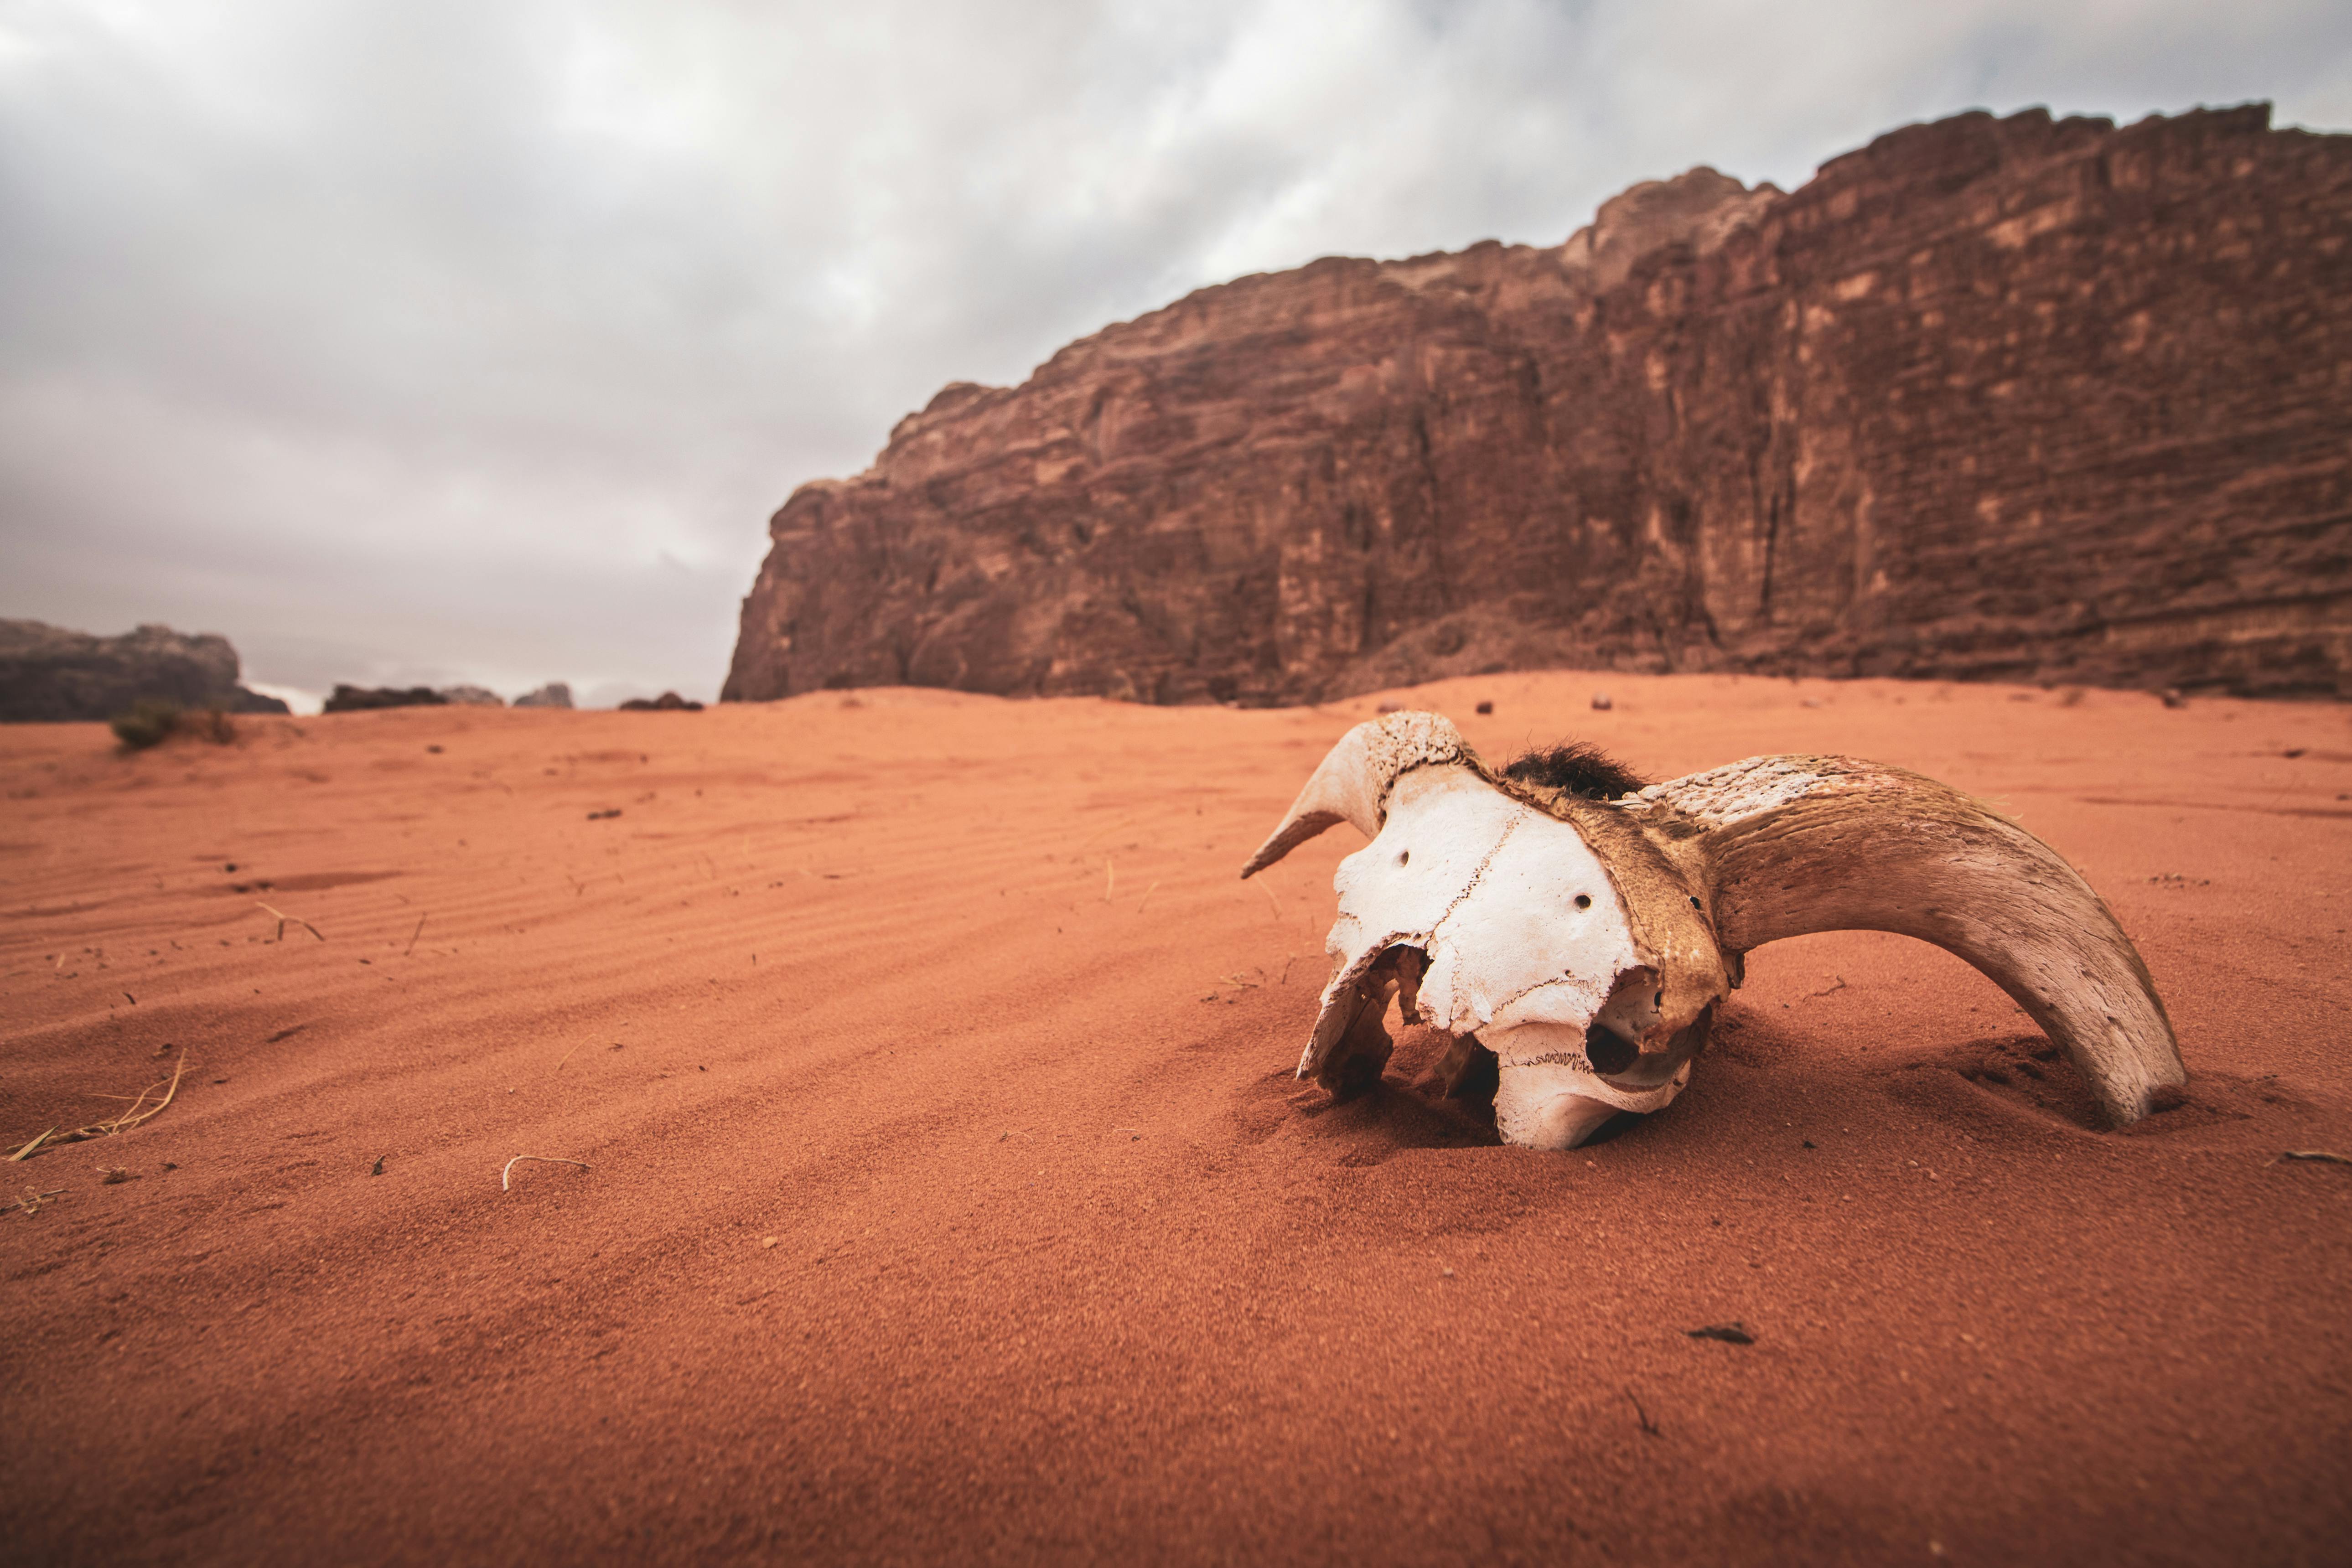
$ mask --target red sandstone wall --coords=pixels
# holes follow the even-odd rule
[[[1293,701],[1476,669],[1555,665],[2022,679],[2352,697],[2352,137],[2271,131],[2262,106],[2139,123],[1975,114],[1890,133],[1786,195],[1702,171],[1626,193],[1563,247],[1481,247],[1392,264],[1339,258],[1210,289],[1064,348],[1017,389],[952,386],[901,425],[866,474],[803,486],[771,521],[772,551],[747,600],[726,698],[755,700],[831,685],[911,682],[1008,693],[1099,692],[1147,700]]]

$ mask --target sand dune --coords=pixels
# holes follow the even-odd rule
[[[0,1219],[0,1516],[15,1562],[1150,1561],[2334,1563],[2352,1535],[2352,1166],[2277,1160],[2282,1150],[2352,1150],[2352,714],[2322,707],[1951,687],[1546,674],[1422,688],[1490,755],[1575,733],[1662,777],[1763,751],[1840,750],[1915,767],[1998,802],[2080,866],[2140,945],[2179,1030],[2191,1100],[2125,1135],[2091,1131],[2086,1094],[2008,998],[1953,958],[1892,936],[1821,936],[1763,950],[1683,1099],[1612,1142],[1566,1156],[1511,1149],[1417,1078],[1433,1040],[1408,1035],[1376,1097],[1335,1108],[1288,1075],[1312,1014],[1342,828],[1246,885],[1235,872],[1328,744],[1373,702],[1265,712],[866,691],[682,715],[437,709],[242,722],[244,742],[117,756],[100,725],[0,731],[0,1140],[96,1121],[185,1061],[174,1104],[137,1131],[7,1164],[0,1199],[57,1194]],[[1687,1337],[1738,1319],[1752,1346]]]

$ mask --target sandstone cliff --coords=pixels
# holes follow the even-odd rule
[[[803,486],[771,520],[772,552],[747,599],[725,699],[761,700],[823,687],[908,682],[1003,693],[1105,693],[1150,701],[1294,702],[1444,675],[1541,665],[2035,679],[2352,697],[2352,137],[2276,131],[2260,105],[2139,122],[1975,114],[1891,132],[1786,195],[1702,170],[1622,195],[1559,248],[1496,245],[1389,263],[1334,258],[1209,289],[1064,348],[1016,389],[953,384],[900,425],[866,474]]]
[[[0,620],[0,722],[106,721],[142,700],[166,700],[188,708],[250,713],[287,713],[287,704],[239,686],[240,660],[226,638],[213,634],[185,636],[162,625],[144,625],[121,637],[101,637],[27,620]]]

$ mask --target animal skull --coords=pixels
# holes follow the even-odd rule
[[[1349,821],[1371,839],[1338,868],[1339,915],[1327,942],[1336,965],[1297,1072],[1342,1095],[1376,1079],[1391,1051],[1383,1017],[1393,995],[1403,1016],[1456,1037],[1445,1068],[1450,1089],[1486,1049],[1496,1060],[1496,1127],[1507,1142],[1556,1150],[1576,1146],[1615,1112],[1662,1110],[1684,1087],[1717,1005],[1739,982],[1745,952],[1778,938],[1843,928],[1895,931],[1946,947],[1999,983],[2072,1058],[2116,1125],[2176,1099],[2186,1077],[2166,1015],[2139,957],[2095,893],[2046,845],[1957,792],[1919,775],[1853,759],[1820,756],[1756,757],[1603,803],[1515,779],[1490,769],[1442,715],[1401,711],[1356,727],[1336,745],[1241,875],[1248,877],[1336,822]]]

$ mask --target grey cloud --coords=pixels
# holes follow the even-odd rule
[[[231,635],[256,679],[319,689],[339,679],[713,693],[772,509],[798,481],[862,468],[897,418],[948,380],[1016,381],[1062,342],[1221,279],[1335,253],[1409,254],[1492,237],[1556,244],[1618,188],[1702,162],[1786,186],[1883,129],[1975,106],[2138,114],[2270,96],[2285,121],[2352,122],[2352,20],[2323,4],[1881,5],[1429,3],[795,6],[127,0],[102,6],[22,0],[0,12],[0,609],[108,632],[150,618]]]

